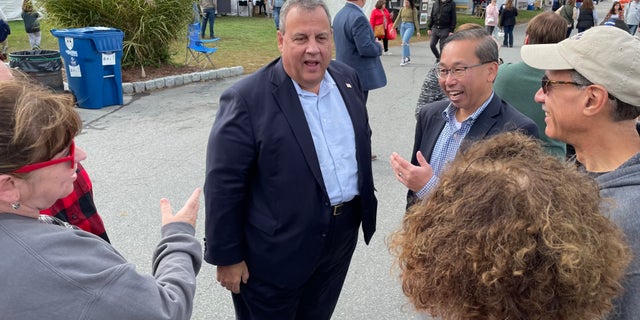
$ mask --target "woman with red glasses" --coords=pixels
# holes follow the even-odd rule
[[[107,319],[190,319],[195,288],[195,277],[201,266],[201,246],[194,236],[200,190],[196,189],[183,208],[174,215],[167,199],[160,200],[162,216],[162,238],[153,255],[153,276],[141,275],[111,246],[97,236],[78,229],[53,217],[40,215],[40,210],[48,208],[56,201],[72,192],[78,163],[86,158],[86,153],[72,141],[82,128],[81,119],[74,109],[74,102],[70,96],[51,93],[47,89],[19,80],[0,81],[0,245],[0,270],[5,276],[0,282],[4,294],[0,294],[2,319],[66,319],[70,318]]]

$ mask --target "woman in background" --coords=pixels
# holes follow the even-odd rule
[[[583,3],[578,12],[576,28],[577,28],[579,33],[589,29],[597,24],[598,20],[597,13],[594,7],[593,0],[583,0]]]
[[[28,35],[30,45],[32,50],[36,50],[40,49],[41,38],[40,25],[38,20],[41,18],[41,14],[33,9],[33,5],[31,0],[24,0],[22,7],[22,17],[27,35]]]
[[[516,17],[518,14],[517,8],[513,5],[513,0],[507,0],[505,5],[501,8],[499,13],[500,17],[499,26],[504,32],[503,47],[513,47],[513,43],[514,41],[513,36],[513,32],[516,22]]]
[[[624,17],[623,10],[619,1],[614,1],[611,8],[603,20],[604,23],[610,19],[619,19],[624,21]]]
[[[487,6],[485,10],[485,26],[487,31],[492,35],[496,26],[498,25],[499,17],[499,13],[498,9],[496,5],[496,0],[491,0],[491,1]]]
[[[395,20],[393,27],[396,28],[400,25],[400,34],[402,41],[402,58],[400,66],[404,66],[411,63],[409,42],[414,33],[417,29],[417,37],[420,37],[419,27],[418,12],[413,3],[413,0],[404,0],[404,6],[400,10]]]
[[[574,27],[574,21],[577,15],[577,10],[575,6],[575,0],[567,0],[565,4],[560,9],[559,15],[564,18],[567,22],[567,30],[566,37],[567,39],[570,35]]]
[[[375,7],[372,11],[370,17],[370,23],[375,34],[376,32],[376,26],[379,30],[382,26],[383,35],[377,34],[376,38],[383,41],[384,55],[389,55],[392,53],[388,52],[388,42],[387,31],[388,26],[391,22],[390,12],[384,7],[385,3],[385,0],[378,0],[375,5]]]

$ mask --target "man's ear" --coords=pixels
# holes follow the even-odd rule
[[[19,200],[20,196],[19,190],[16,186],[15,182],[16,178],[10,175],[2,174],[0,177],[0,201],[8,203],[13,203]]]
[[[583,113],[588,116],[593,116],[597,114],[601,114],[605,112],[609,113],[608,107],[609,97],[608,99],[609,93],[603,86],[599,85],[591,85],[587,88],[584,89],[587,90],[587,103],[584,109],[583,108]]]

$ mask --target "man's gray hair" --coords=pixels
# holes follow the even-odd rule
[[[322,7],[326,13],[329,24],[331,26],[331,19],[329,10],[326,4],[323,0],[286,0],[284,4],[281,9],[280,18],[279,29],[281,34],[285,34],[286,21],[289,9],[296,7],[300,7],[306,10],[311,11],[315,10],[318,7]]]
[[[482,63],[489,62],[495,62],[499,63],[498,47],[496,42],[485,29],[470,29],[462,31],[458,31],[447,37],[443,45],[443,49],[449,43],[454,41],[469,40],[479,41],[475,51],[475,54]]]

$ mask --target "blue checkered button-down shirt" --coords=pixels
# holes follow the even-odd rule
[[[494,93],[492,93],[490,97],[470,116],[462,122],[458,122],[455,116],[457,108],[450,103],[448,107],[441,113],[445,121],[445,125],[441,132],[435,145],[429,162],[432,167],[434,174],[423,188],[415,194],[422,200],[439,182],[439,176],[446,164],[454,159],[463,140],[469,132],[479,115],[485,110],[489,102],[493,99]]]

